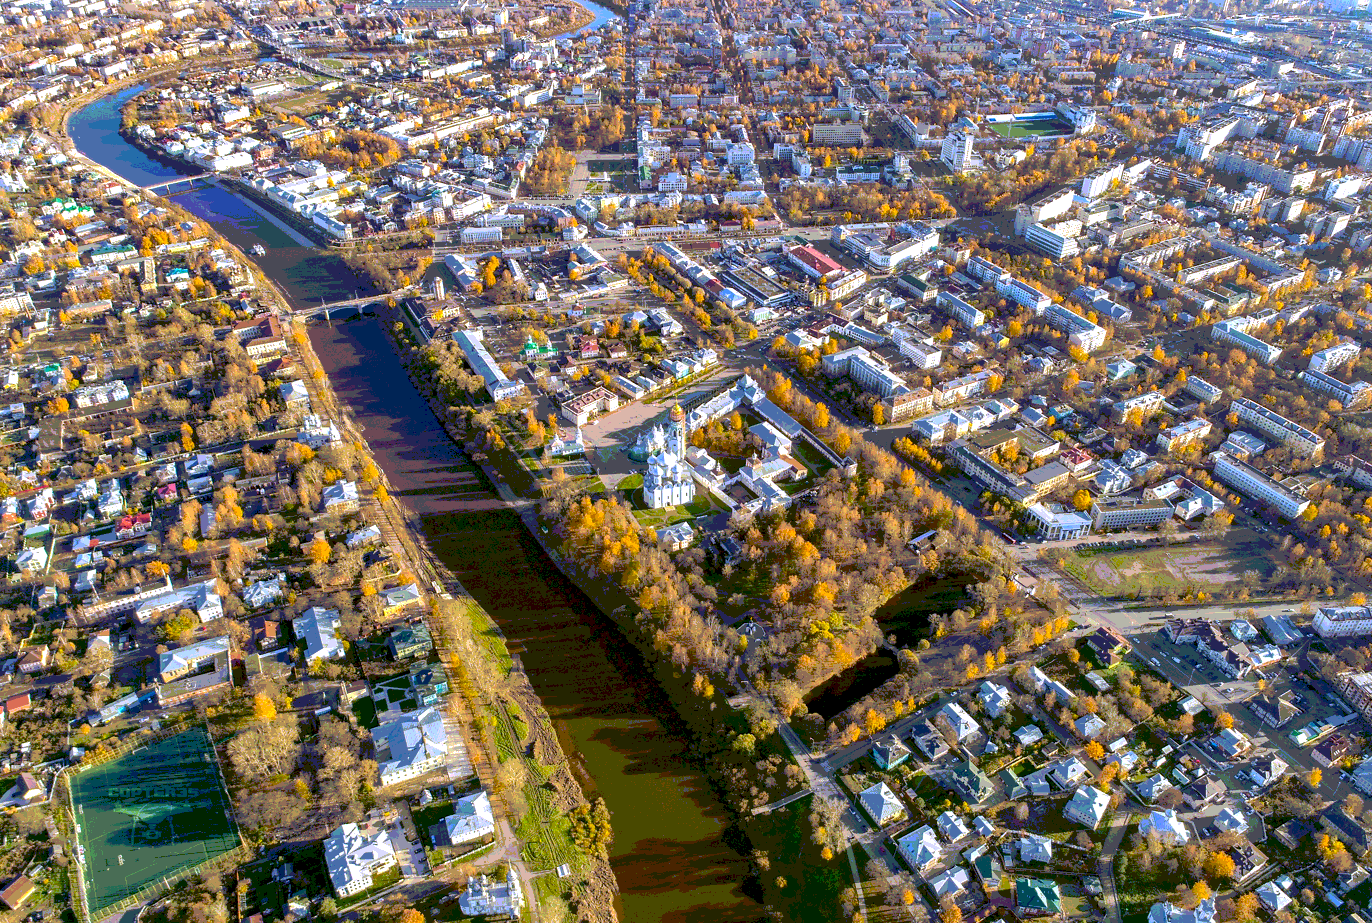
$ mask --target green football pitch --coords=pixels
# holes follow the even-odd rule
[[[115,759],[69,776],[83,890],[91,919],[97,919],[123,901],[163,882],[170,884],[190,869],[237,849],[239,839],[212,744],[204,729],[192,729],[138,748]]]

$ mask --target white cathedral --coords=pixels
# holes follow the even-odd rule
[[[644,498],[647,507],[655,509],[688,504],[694,499],[695,486],[690,467],[686,460],[686,434],[685,413],[678,403],[670,410],[668,427],[664,433],[655,426],[647,442],[653,453],[649,455],[643,484]]]

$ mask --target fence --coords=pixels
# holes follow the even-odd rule
[[[223,795],[229,831],[236,843],[236,847],[191,866],[173,869],[110,905],[97,907],[92,912],[87,873],[92,857],[86,855],[77,829],[84,815],[77,810],[72,779],[145,748],[156,745],[195,728],[187,719],[151,732],[140,732],[97,754],[92,754],[78,766],[64,768],[55,779],[53,803],[60,809],[55,812],[59,827],[69,841],[72,860],[69,870],[73,909],[79,923],[92,923],[136,906],[188,879],[218,868],[235,866],[249,858],[249,851],[244,843],[232,811],[232,803],[216,756],[209,757],[216,771],[218,792]],[[213,738],[204,726],[205,739],[210,753],[214,754]],[[65,789],[65,797],[60,797],[59,789]]]

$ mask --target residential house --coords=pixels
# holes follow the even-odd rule
[[[1318,763],[1327,768],[1332,767],[1339,762],[1354,752],[1354,746],[1351,740],[1341,733],[1335,733],[1316,745],[1311,752],[1312,758]]]
[[[1053,880],[1033,878],[1017,878],[1016,882],[1015,901],[1017,915],[1021,917],[1060,916],[1062,912],[1062,899],[1058,884]]]
[[[1111,796],[1093,786],[1082,786],[1075,791],[1063,810],[1065,818],[1093,830],[1098,828],[1109,808]]]
[[[1148,923],[1215,923],[1215,901],[1213,897],[1198,902],[1194,908],[1189,909],[1166,902],[1159,902],[1152,905],[1148,915]]]
[[[1010,704],[1010,698],[1009,691],[1005,687],[989,681],[983,681],[978,691],[978,697],[987,715],[993,719],[1002,716]]]
[[[1035,863],[1046,864],[1052,861],[1054,846],[1054,842],[1051,838],[1038,834],[1029,833],[1022,837],[1017,843],[1021,861],[1025,863]]]
[[[951,811],[945,811],[938,816],[936,821],[943,840],[950,844],[955,844],[963,838],[970,836],[971,831],[961,817]]]
[[[970,878],[967,871],[960,866],[954,866],[928,879],[927,883],[937,900],[941,902],[947,899],[954,900],[960,895],[964,893],[970,883]]]
[[[26,648],[17,660],[16,667],[19,672],[26,675],[34,675],[42,672],[48,668],[52,652],[44,645]]]
[[[359,497],[356,482],[340,479],[333,484],[328,486],[323,490],[321,498],[322,508],[325,512],[339,514],[354,512],[359,508]]]
[[[1258,787],[1266,787],[1276,782],[1289,768],[1288,764],[1280,758],[1275,756],[1262,756],[1251,760],[1244,774]]]
[[[1139,834],[1143,837],[1153,835],[1163,842],[1175,845],[1183,845],[1189,841],[1190,833],[1179,817],[1176,811],[1171,809],[1156,809],[1139,821]]]
[[[931,760],[937,760],[948,754],[950,748],[944,737],[927,722],[921,722],[913,727],[911,733],[912,739],[918,748]]]
[[[1171,782],[1159,773],[1153,776],[1136,786],[1136,791],[1146,802],[1155,803],[1161,795],[1174,787]]]
[[[1249,829],[1249,822],[1246,816],[1239,810],[1233,807],[1226,806],[1216,815],[1212,822],[1217,830],[1241,835]]]
[[[981,729],[975,720],[956,702],[952,702],[943,706],[938,712],[938,717],[942,718],[947,721],[957,740],[961,742],[978,735]]]
[[[1099,663],[1105,666],[1112,666],[1119,662],[1123,656],[1130,649],[1127,641],[1122,634],[1112,627],[1104,626],[1094,632],[1085,639],[1086,645]]]
[[[1182,789],[1183,796],[1187,804],[1194,809],[1198,810],[1205,805],[1217,802],[1227,794],[1227,786],[1222,782],[1209,776],[1191,782]]]
[[[1068,790],[1074,787],[1082,780],[1089,776],[1089,770],[1081,760],[1074,756],[1069,756],[1052,764],[1049,768],[1049,773],[1052,781],[1062,790]]]
[[[894,734],[887,734],[875,742],[873,746],[873,758],[880,769],[887,770],[893,769],[907,761],[911,755],[910,749]]]
[[[1212,742],[1217,750],[1230,760],[1236,759],[1252,746],[1251,741],[1243,734],[1232,728],[1225,728],[1215,735]]]
[[[1283,888],[1278,885],[1276,881],[1269,881],[1262,885],[1254,892],[1264,907],[1274,914],[1282,912],[1292,903],[1292,899]]]
[[[969,760],[964,760],[955,764],[946,774],[946,784],[970,804],[980,804],[989,800],[995,793],[994,785],[988,776],[977,766]]]
[[[433,650],[432,638],[428,628],[422,624],[398,626],[392,629],[387,639],[387,647],[393,660],[398,662],[426,656]]]
[[[1087,714],[1078,718],[1074,723],[1074,730],[1080,738],[1088,740],[1098,737],[1106,728],[1106,723],[1095,714]]]
[[[449,846],[457,846],[495,836],[495,822],[489,796],[485,790],[480,790],[472,794],[464,796],[453,802],[454,813],[443,819],[443,834]]]
[[[943,852],[943,847],[931,827],[924,825],[902,836],[896,840],[897,849],[913,869],[919,872],[924,872],[939,861]]]
[[[421,603],[423,599],[417,584],[412,583],[385,591],[382,595],[383,603],[383,614],[389,616],[399,612],[413,605]]]
[[[315,662],[336,660],[346,656],[346,646],[337,636],[341,623],[339,611],[313,606],[292,621],[293,630],[297,639],[305,644],[304,660],[307,665]]]
[[[859,793],[858,800],[863,809],[879,827],[895,822],[906,814],[905,808],[896,795],[885,782],[878,782]]]

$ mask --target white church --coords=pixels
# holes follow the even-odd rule
[[[643,484],[644,498],[647,507],[656,509],[689,504],[695,497],[695,485],[690,466],[686,460],[686,436],[685,413],[678,403],[670,410],[668,426],[665,433],[657,426],[646,434],[645,446],[650,452]]]

